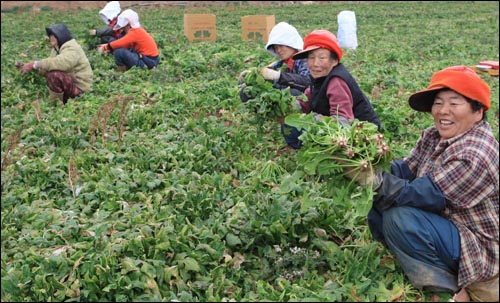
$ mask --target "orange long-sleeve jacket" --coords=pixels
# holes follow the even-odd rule
[[[128,49],[133,48],[142,55],[150,57],[154,57],[159,55],[158,48],[156,43],[153,37],[144,29],[142,27],[138,28],[131,28],[127,34],[121,38],[111,42],[106,45],[108,50],[114,50],[120,48],[124,48]]]

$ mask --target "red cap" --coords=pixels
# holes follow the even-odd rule
[[[341,59],[343,54],[342,50],[338,44],[336,36],[328,30],[315,30],[304,38],[304,45],[303,50],[295,54],[293,57],[294,60],[299,59],[306,58],[309,52],[320,48],[324,48],[329,50],[333,52],[337,55],[339,62]]]
[[[415,93],[409,97],[409,103],[412,108],[418,111],[426,112],[430,112],[436,95],[438,91],[444,88],[450,89],[468,98],[476,101],[484,105],[486,111],[491,107],[490,96],[490,88],[486,82],[482,79],[472,70],[465,66],[452,66],[437,72],[432,76],[430,83],[427,89]]]

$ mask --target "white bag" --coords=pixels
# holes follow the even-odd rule
[[[350,49],[356,49],[358,45],[357,38],[357,32],[356,34],[357,29],[355,13],[352,11],[342,11],[337,15],[338,26],[338,30],[337,37],[340,47]]]

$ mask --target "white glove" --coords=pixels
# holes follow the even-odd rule
[[[96,35],[96,29],[90,29],[89,31],[89,35],[94,36]]]
[[[346,118],[342,116],[338,116],[338,119],[337,120],[341,125],[348,126],[350,125],[350,123],[347,118]]]
[[[324,116],[321,114],[317,113],[313,113],[314,122],[317,122],[322,120]]]
[[[357,170],[350,167],[344,167],[344,171],[345,175],[354,180],[364,187],[369,187],[371,186],[374,191],[378,191],[383,181],[383,171],[379,170],[373,172],[368,168],[365,170]]]
[[[302,105],[297,98],[296,100],[295,98],[295,106],[297,110],[303,111]]]
[[[260,74],[265,78],[263,79],[268,80],[277,81],[280,77],[280,72],[270,68],[264,67],[266,68],[261,69]]]
[[[106,45],[104,44],[100,44],[102,45],[97,45],[96,48],[98,53],[101,54],[105,53],[106,52],[105,47],[106,49]]]

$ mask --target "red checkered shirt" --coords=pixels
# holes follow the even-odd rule
[[[466,132],[451,139],[440,141],[441,138],[435,126],[430,127],[423,132],[415,147],[405,160],[414,174],[419,177],[429,173],[432,180],[441,190],[446,198],[446,209],[440,214],[455,224],[459,231],[461,240],[461,254],[459,264],[458,283],[459,287],[464,287],[476,282],[491,278],[499,272],[499,144],[492,132],[490,125],[483,121]]]

